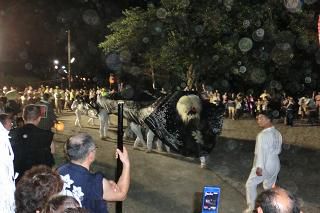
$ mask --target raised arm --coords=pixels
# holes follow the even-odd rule
[[[119,179],[118,183],[112,182],[114,181],[109,181],[105,179],[103,179],[103,199],[109,201],[122,201],[126,199],[129,188],[130,182],[130,163],[127,151],[125,147],[123,147],[123,152],[121,152],[118,148],[117,151],[117,157],[120,157],[120,159],[123,164],[123,168],[122,173]]]

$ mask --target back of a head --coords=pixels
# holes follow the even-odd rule
[[[259,194],[256,200],[256,211],[254,212],[263,213],[299,213],[301,212],[297,198],[288,191],[284,189],[278,187],[276,188],[270,189],[263,192]]]
[[[271,123],[273,121],[274,115],[273,117],[273,112],[270,110],[266,111],[263,111],[258,113],[258,115],[263,115],[269,119]]]
[[[94,150],[95,149],[95,145],[92,137],[88,134],[84,133],[81,133],[74,136],[70,137],[67,141],[65,145],[65,151],[69,160],[74,161],[82,161],[86,158],[90,151]]]
[[[36,212],[36,210],[41,211],[47,201],[52,195],[56,194],[62,190],[63,186],[63,182],[59,174],[51,169],[50,167],[44,165],[40,165],[31,168],[30,170],[26,171],[22,178],[18,181],[15,193],[16,209],[16,213],[27,213]]]
[[[1,113],[0,116],[0,121],[4,126],[6,121],[6,120],[11,118],[10,117],[9,115],[5,113]]]
[[[71,209],[80,207],[80,205],[78,201],[74,198],[72,196],[62,195],[55,195],[51,197],[46,204],[42,212],[43,213],[64,213],[66,209]]]
[[[44,93],[43,96],[43,100],[48,101],[50,97],[51,96],[47,93]]]
[[[81,207],[76,207],[78,208],[71,208],[65,209],[63,213],[89,213],[89,211]]]
[[[41,115],[40,107],[37,105],[32,104],[25,106],[23,110],[23,116],[22,116],[25,122],[26,121],[33,121],[39,118]]]

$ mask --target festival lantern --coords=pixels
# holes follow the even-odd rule
[[[54,126],[57,131],[64,131],[64,123],[60,121],[57,122],[57,124],[56,122]]]

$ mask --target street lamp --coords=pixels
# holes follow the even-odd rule
[[[71,65],[75,60],[75,58],[73,58],[75,57],[71,58],[71,34],[70,30],[67,30],[68,38],[68,88],[71,89]]]

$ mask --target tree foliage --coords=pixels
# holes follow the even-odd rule
[[[162,0],[159,6],[150,5],[146,8],[132,8],[124,11],[122,18],[115,21],[108,26],[111,32],[100,45],[107,55],[113,54],[118,55],[120,64],[115,71],[130,75],[132,65],[141,69],[133,75],[151,76],[150,69],[154,72],[158,83],[168,88],[185,87],[188,81],[187,77],[193,76],[192,84],[205,83],[215,88],[226,90],[253,90],[257,88],[269,88],[277,91],[286,90],[292,93],[302,92],[308,89],[315,89],[319,83],[319,75],[320,53],[318,45],[316,28],[318,13],[316,9],[320,2],[309,0],[304,3],[296,0],[287,0],[283,1],[269,0],[260,1],[250,0],[237,1],[233,0],[217,0],[213,1],[199,0]],[[122,60],[121,55],[124,51],[130,55],[130,60]],[[190,71],[194,73],[190,76]]]

